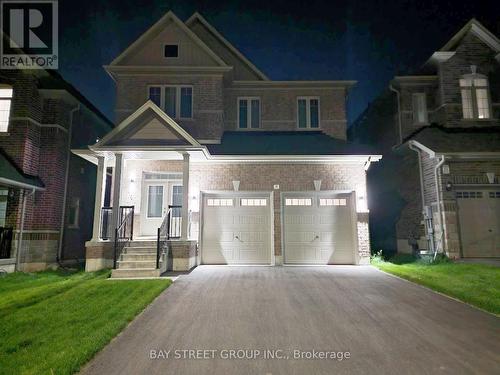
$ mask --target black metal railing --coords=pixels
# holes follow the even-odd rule
[[[169,252],[168,240],[172,239],[181,238],[181,212],[182,206],[168,206],[167,214],[163,220],[161,225],[157,231],[157,247],[156,268],[159,269],[160,267],[160,260],[163,255],[166,254],[165,259],[166,262],[170,261]],[[169,269],[168,264],[165,269]]]
[[[0,227],[0,259],[7,259],[11,257],[11,251],[13,235],[13,228]]]
[[[101,208],[101,219],[100,234],[100,238],[104,240],[108,240],[112,238],[113,231],[112,218],[112,206],[106,206]],[[134,206],[120,206],[119,217],[119,222],[122,223],[125,217],[130,211],[134,209]],[[133,220],[132,225],[133,227]]]
[[[133,236],[133,228],[134,210],[134,206],[120,206],[120,219],[118,227],[115,229],[114,244],[114,257],[113,268],[116,269],[116,264],[122,253],[123,249],[128,242],[132,240]]]

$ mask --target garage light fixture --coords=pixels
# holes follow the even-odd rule
[[[314,180],[313,183],[314,181],[314,186],[316,191],[320,191],[321,187],[321,184],[322,180]]]
[[[490,184],[494,184],[495,182],[495,173],[493,172],[487,172],[486,174],[488,181]]]
[[[232,181],[232,182],[234,190],[235,191],[239,191],[240,181],[236,180]]]

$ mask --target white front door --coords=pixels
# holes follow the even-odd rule
[[[344,194],[307,192],[283,194],[283,219],[284,241],[284,264],[355,264],[355,248],[353,218],[353,203],[351,194]]]
[[[160,182],[146,182],[143,187],[141,217],[141,235],[146,236],[151,236],[156,235],[158,229],[161,225],[170,205],[182,205],[182,184],[170,181],[164,181]],[[180,216],[181,209],[176,209],[172,216]]]
[[[235,193],[212,194],[204,195],[203,208],[202,251],[202,264],[271,264],[271,231],[272,227],[271,214],[271,205],[269,194],[257,193],[253,194]]]

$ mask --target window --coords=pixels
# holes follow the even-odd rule
[[[6,214],[7,210],[8,190],[9,189],[2,189],[4,188],[0,189],[0,227],[5,227]]]
[[[80,199],[78,198],[73,198],[70,203],[68,214],[68,226],[74,228],[78,228],[79,224],[79,217]]]
[[[312,199],[310,198],[286,198],[285,201],[285,205],[288,206],[312,206]]]
[[[193,97],[192,93],[193,89],[191,86],[169,86],[150,86],[148,90],[149,99],[151,100],[160,107],[164,109],[165,113],[171,117],[177,119],[191,119],[193,116]]]
[[[480,191],[457,191],[456,194],[456,198],[468,199],[473,198],[471,199],[479,198],[483,198],[483,193]]]
[[[207,205],[210,206],[233,206],[233,199],[207,199]]]
[[[414,93],[412,96],[413,116],[413,120],[414,124],[428,124],[428,117],[426,99],[426,93]]]
[[[238,127],[241,129],[245,129],[250,128],[254,129],[260,127],[260,98],[238,98]]]
[[[479,74],[466,74],[460,80],[460,85],[462,101],[463,117],[466,119],[489,119],[491,116],[491,110],[489,92],[489,87],[487,77]]]
[[[147,216],[149,218],[162,218],[163,202],[163,185],[153,185],[148,187],[148,193]]]
[[[320,123],[319,114],[319,98],[313,97],[299,97],[297,105],[297,117],[298,127],[302,129],[311,128],[319,128],[319,121]]]
[[[319,202],[320,204],[320,206],[346,206],[347,202],[346,198],[336,199],[324,198],[320,198]]]
[[[241,201],[241,206],[265,206],[267,205],[267,201],[266,199],[252,198],[242,198]]]
[[[179,46],[176,44],[168,44],[164,46],[164,56],[167,58],[177,58],[178,56],[178,52]]]
[[[13,93],[12,87],[0,86],[0,132],[7,132],[8,130],[11,105]]]

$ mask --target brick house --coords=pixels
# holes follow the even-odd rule
[[[261,72],[197,12],[184,23],[169,12],[105,68],[116,83],[116,127],[96,144],[73,152],[98,166],[93,236],[86,246],[86,270],[114,266],[113,276],[135,276],[158,275],[163,269],[186,270],[198,264],[365,264],[369,262],[370,251],[366,202],[366,171],[371,163],[380,159],[368,148],[346,142],[346,96],[354,81],[272,81]],[[112,187],[105,189],[105,172],[108,167],[113,171]],[[102,203],[105,196],[112,196],[111,208]]]
[[[363,143],[377,145],[384,156],[384,161],[370,171],[369,179],[372,222],[372,239],[376,248],[406,252],[417,251],[442,252],[451,257],[500,257],[500,117],[500,40],[476,20],[472,19],[422,66],[414,75],[395,76],[388,90],[375,100],[349,130],[349,138]]]
[[[84,241],[91,233],[95,185],[95,167],[90,163],[72,154],[69,149],[84,147],[111,130],[112,124],[73,87],[54,71],[38,70],[1,70],[0,75],[0,244],[1,253],[0,269],[11,272],[15,269],[26,271],[40,270],[64,262],[84,261]]]

